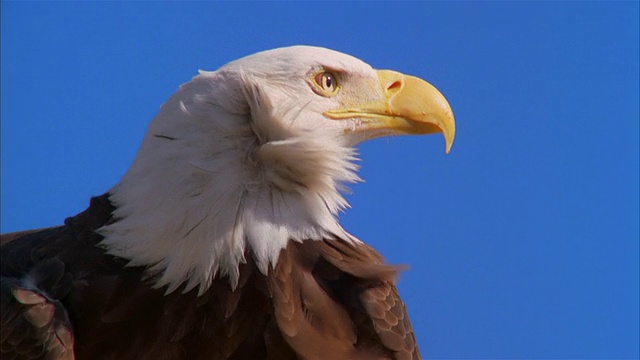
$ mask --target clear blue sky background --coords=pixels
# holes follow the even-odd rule
[[[452,153],[446,156],[441,136],[380,139],[361,146],[363,184],[356,185],[349,199],[354,207],[341,217],[347,229],[380,250],[391,262],[411,265],[398,284],[407,304],[425,358],[637,358],[639,354],[639,104],[639,2],[332,3],[13,3],[2,1],[2,232],[54,225],[85,208],[90,196],[103,193],[121,177],[134,157],[148,123],[168,96],[200,69],[213,70],[227,62],[261,50],[296,44],[325,46],[357,56],[378,68],[389,68],[428,79],[448,97],[456,115],[458,131]]]

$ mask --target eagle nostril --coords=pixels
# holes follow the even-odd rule
[[[402,83],[400,80],[396,80],[396,81],[391,82],[386,88],[387,93],[394,93],[402,89]]]

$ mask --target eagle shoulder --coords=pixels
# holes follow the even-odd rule
[[[67,306],[69,298],[86,284],[80,274],[88,274],[92,268],[97,269],[100,262],[95,263],[96,256],[102,257],[103,250],[96,248],[92,238],[87,235],[110,218],[110,209],[105,198],[94,198],[90,207],[78,216],[67,219],[65,225],[61,226],[3,234],[1,238],[0,306],[2,313],[1,324],[1,350],[3,358],[34,359],[74,359],[74,332]]]
[[[330,354],[332,358],[349,359],[390,359],[403,360],[420,358],[413,330],[404,304],[397,293],[395,281],[399,268],[385,264],[380,254],[366,244],[352,244],[338,240],[290,242],[289,246],[282,251],[278,263],[269,276],[269,283],[273,298],[274,316],[283,338],[295,352],[304,358],[321,359]]]

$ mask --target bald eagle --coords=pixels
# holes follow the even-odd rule
[[[448,153],[455,135],[454,113],[441,93],[425,81],[393,71],[377,70],[353,57],[324,48],[297,46],[261,52],[232,62],[213,72],[202,71],[170,97],[150,124],[136,158],[122,179],[104,195],[92,198],[87,209],[56,227],[3,235],[1,253],[1,359],[420,359],[412,327],[395,285],[397,268],[386,264],[380,254],[342,228],[336,215],[348,206],[343,194],[346,184],[358,181],[355,146],[362,141],[386,135],[443,133]]]

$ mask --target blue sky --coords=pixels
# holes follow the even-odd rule
[[[348,199],[354,207],[340,217],[347,229],[382,252],[390,262],[411,265],[398,284],[407,305],[425,358],[637,358],[639,354],[639,2],[541,2],[331,3],[28,3],[2,2],[2,134],[2,232],[55,225],[86,207],[89,197],[103,193],[121,177],[134,157],[148,123],[168,96],[200,69],[213,70],[227,62],[261,50],[296,44],[324,46],[354,55],[379,68],[387,68],[422,77],[440,89],[450,101],[456,116],[458,133],[451,154],[445,156],[441,136],[380,139],[361,145],[363,184],[357,184]]]

